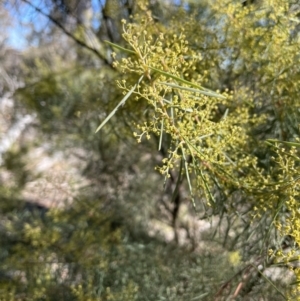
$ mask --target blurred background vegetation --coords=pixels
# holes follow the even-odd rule
[[[137,23],[147,10],[156,22],[157,30],[162,32],[187,30],[189,46],[201,56],[195,72],[205,72],[206,87],[223,92],[227,89],[235,93],[233,108],[252,97],[251,116],[263,116],[259,123],[250,128],[251,140],[248,145],[265,174],[273,168],[271,157],[275,154],[263,141],[268,138],[293,141],[299,134],[299,103],[297,96],[299,86],[298,47],[299,18],[300,6],[290,1],[238,1],[108,0],[104,1],[62,0],[2,0],[0,11],[1,34],[0,39],[0,201],[0,300],[76,300],[80,301],[105,300],[283,300],[292,278],[288,270],[277,266],[266,255],[269,248],[290,247],[293,242],[287,237],[281,238],[272,226],[273,213],[254,220],[247,214],[254,206],[250,196],[245,197],[235,188],[225,195],[218,191],[215,195],[220,205],[216,208],[204,208],[198,200],[196,213],[191,204],[187,182],[181,183],[175,200],[173,195],[178,175],[174,169],[165,187],[163,178],[155,169],[167,155],[168,139],[164,140],[161,150],[157,150],[158,138],[154,136],[148,141],[138,144],[132,134],[136,129],[136,124],[148,117],[146,102],[132,100],[120,109],[99,133],[95,134],[96,128],[124,96],[116,84],[116,80],[136,81],[131,74],[123,74],[113,67],[112,50],[105,40],[127,47],[122,38],[122,19]],[[284,26],[272,15],[286,17],[286,11],[294,15],[281,41],[275,25]],[[232,200],[230,208],[225,204],[229,194]]]

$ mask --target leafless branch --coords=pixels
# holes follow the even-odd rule
[[[63,26],[63,25],[50,15],[41,10],[41,9],[30,2],[31,1],[25,0],[20,0],[22,1],[30,6],[36,11],[47,18],[59,28],[69,37],[79,45],[87,49],[92,52],[102,60],[107,65],[111,67],[113,67],[112,66],[111,62],[96,49],[92,47],[91,47],[81,40],[79,39],[75,36]]]

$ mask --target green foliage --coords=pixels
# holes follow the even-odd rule
[[[5,153],[4,157],[3,158],[3,168],[4,168],[14,177],[14,181],[11,182],[14,183],[15,188],[16,190],[17,186],[19,191],[23,188],[26,182],[30,181],[33,177],[28,169],[27,164],[28,149],[27,145],[22,147],[13,147]]]
[[[123,40],[118,46],[112,39],[100,48],[114,49],[112,67],[98,62],[84,50],[72,51],[78,62],[68,57],[69,49],[60,56],[40,50],[25,55],[24,86],[17,91],[16,100],[38,116],[38,126],[53,144],[54,149],[77,155],[81,161],[81,173],[90,181],[70,207],[41,213],[14,205],[20,201],[2,184],[3,200],[13,205],[1,204],[1,258],[0,291],[2,300],[223,300],[230,298],[238,300],[299,300],[300,271],[297,266],[299,258],[299,121],[298,12],[290,1],[255,1],[244,6],[238,1],[217,1],[193,2],[178,7],[161,2],[155,6],[137,0],[132,8],[133,15],[123,22]],[[5,168],[13,170],[20,187],[29,179],[19,152],[6,153]],[[159,222],[186,237],[182,247],[166,241],[166,231],[154,238],[148,235]],[[107,1],[104,10],[109,18],[124,15],[119,1]],[[293,270],[288,285],[281,279],[268,278],[272,269]],[[211,223],[211,230],[206,232],[194,221],[194,216]],[[74,30],[77,39],[84,40],[87,36],[83,25]],[[140,145],[132,140],[132,133]],[[181,213],[184,205],[187,213]],[[99,122],[98,132],[94,134]]]
[[[18,90],[16,96],[30,109],[37,113],[44,131],[62,130],[72,132],[83,126],[89,126],[89,124],[82,124],[84,120],[80,116],[92,111],[96,108],[96,104],[100,97],[101,90],[106,87],[106,92],[109,93],[109,87],[108,83],[112,80],[112,73],[104,69],[100,75],[97,70],[91,68],[86,70],[79,66],[67,66],[64,68],[60,61],[49,63],[36,59],[33,62],[35,77],[30,76],[24,88]],[[27,73],[31,75],[33,70],[28,70]],[[66,122],[69,126],[62,127]],[[101,97],[106,97],[104,92]]]
[[[221,249],[215,250],[214,254],[207,252],[198,254],[190,251],[186,248],[161,242],[147,236],[132,236],[131,230],[125,226],[117,227],[112,223],[114,217],[108,212],[103,214],[102,201],[84,199],[75,203],[69,210],[59,210],[55,209],[44,212],[34,205],[12,210],[1,223],[1,271],[0,291],[2,300],[83,300],[184,300],[196,298],[203,300],[211,300],[216,297],[221,282],[234,276],[241,263],[233,259],[236,254],[231,254],[227,257]],[[236,280],[233,285],[238,286]],[[261,291],[260,296],[265,296]]]

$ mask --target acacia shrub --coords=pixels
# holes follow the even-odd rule
[[[265,232],[264,242],[256,252],[264,254],[265,265],[272,265],[273,260],[292,267],[298,284],[299,270],[291,264],[298,259],[298,211],[296,207],[298,195],[298,153],[299,121],[298,102],[299,72],[297,64],[299,49],[297,28],[298,20],[297,13],[289,1],[261,1],[248,7],[232,1],[214,1],[208,4],[208,12],[213,16],[212,27],[205,25],[194,14],[188,15],[185,10],[179,10],[171,21],[157,24],[146,6],[140,3],[141,12],[135,16],[132,23],[123,22],[123,37],[128,44],[125,48],[111,44],[116,50],[128,56],[115,61],[114,65],[125,77],[117,83],[125,96],[116,108],[126,102],[135,100],[146,103],[147,117],[136,123],[136,129],[133,134],[139,143],[144,138],[159,137],[159,150],[164,140],[168,142],[168,154],[157,169],[162,173],[167,181],[171,171],[177,170],[177,184],[185,178],[194,207],[213,208],[213,213],[236,213],[246,219],[245,228],[250,227],[254,220],[264,220],[269,226]],[[273,228],[281,237],[288,236],[295,242],[285,252],[271,232]],[[289,293],[292,298],[298,298],[299,287],[294,285]],[[287,141],[284,148],[271,144],[277,139]],[[99,126],[98,131],[107,123],[113,112]],[[265,142],[267,138],[271,139],[268,147]],[[212,91],[217,86],[221,91]]]

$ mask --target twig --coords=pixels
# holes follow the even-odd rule
[[[112,69],[112,65],[111,62],[96,49],[92,47],[91,47],[81,40],[79,39],[70,32],[59,22],[49,14],[48,14],[43,11],[38,7],[31,3],[27,0],[20,0],[29,5],[39,13],[47,18],[52,22],[59,28],[69,37],[79,45],[87,49],[97,55],[100,59],[104,61],[106,65],[110,66]]]

